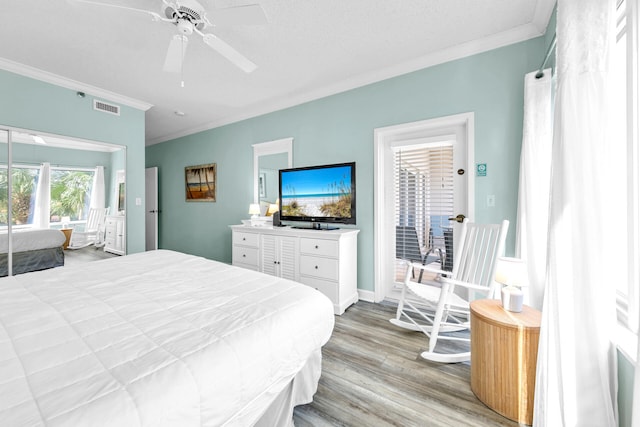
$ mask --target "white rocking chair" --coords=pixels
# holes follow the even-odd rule
[[[407,263],[407,270],[395,318],[389,319],[392,324],[406,329],[423,332],[429,339],[429,350],[421,353],[422,358],[437,362],[454,363],[470,361],[470,351],[452,353],[435,351],[438,340],[471,341],[467,335],[441,335],[445,333],[469,330],[469,301],[478,297],[491,298],[495,297],[497,284],[494,279],[497,258],[503,254],[509,222],[505,220],[500,224],[491,224],[487,225],[470,223],[466,220],[462,223],[460,240],[454,257],[452,271],[437,270],[418,263]],[[414,268],[437,274],[436,280],[419,283],[412,281],[412,273]],[[454,292],[456,287],[466,288],[467,299]]]
[[[71,240],[68,249],[78,249],[93,245],[100,248],[104,243],[105,219],[109,208],[91,208],[89,211],[84,231],[77,231],[74,229],[71,236]]]

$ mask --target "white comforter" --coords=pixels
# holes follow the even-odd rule
[[[66,239],[65,235],[60,230],[50,229],[16,229],[12,231],[12,248],[13,252],[24,252],[33,250],[53,248],[62,246]],[[0,253],[8,253],[8,232],[0,233]]]
[[[330,337],[334,321],[332,305],[328,299],[314,289],[289,281],[188,255],[167,251],[157,251],[0,279],[0,425],[143,426],[245,425],[256,420],[265,407],[253,407],[270,393],[274,394],[284,387]]]

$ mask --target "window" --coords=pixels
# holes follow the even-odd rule
[[[82,221],[86,220],[89,209],[94,170],[56,168],[51,168],[51,199],[50,218],[51,222],[60,222],[62,217],[69,217],[71,221]]]
[[[51,187],[50,222],[54,223],[61,222],[62,217],[69,217],[71,221],[85,221],[88,213],[94,172],[93,170],[66,168],[51,168]],[[40,176],[40,168],[35,166],[19,165],[12,165],[12,224],[17,226],[33,224],[33,220],[36,198],[36,191]],[[6,226],[8,221],[7,206],[7,166],[3,164],[0,168],[0,226]]]
[[[638,27],[638,0],[621,0],[618,5],[616,45],[612,53],[611,68],[612,100],[610,149],[619,166],[610,172],[619,184],[618,188],[612,190],[612,212],[621,212],[620,216],[612,215],[617,218],[614,228],[616,240],[612,249],[612,260],[620,259],[620,263],[610,262],[604,267],[613,270],[617,293],[619,322],[636,335],[638,331],[639,272],[640,246],[640,216],[639,211],[640,193],[638,135],[638,49],[637,41]]]
[[[33,220],[33,214],[35,203],[35,193],[38,180],[39,168],[24,166],[12,166],[12,225],[22,225],[31,224]],[[0,226],[8,226],[8,193],[7,189],[8,183],[8,169],[5,164],[0,167]]]

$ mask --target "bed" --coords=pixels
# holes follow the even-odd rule
[[[66,239],[65,235],[60,230],[48,229],[16,229],[12,231],[12,240],[13,274],[19,274],[62,266],[64,265],[64,252],[62,247]],[[0,233],[0,277],[8,276],[8,233]]]
[[[100,426],[211,426],[292,425],[293,406],[311,402],[320,376],[321,348],[329,339],[334,325],[333,307],[329,299],[314,289],[291,281],[177,252],[160,250],[0,279],[0,425]]]

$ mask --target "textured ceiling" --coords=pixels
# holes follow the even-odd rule
[[[154,105],[146,112],[146,141],[150,144],[289,106],[411,71],[468,54],[516,42],[543,34],[554,4],[552,0],[250,0],[200,0],[211,18],[217,9],[258,2],[268,18],[267,25],[220,27],[208,29],[259,66],[253,73],[246,74],[207,46],[195,34],[190,37],[183,67],[184,88],[179,74],[165,73],[162,69],[168,44],[175,31],[175,25],[154,21],[146,14],[79,3],[72,0],[0,0],[2,8],[0,31],[0,68],[13,70],[22,65],[70,80],[67,86],[90,93],[101,90]],[[158,0],[99,0],[103,2],[159,12],[162,2]],[[173,114],[177,110],[184,112],[183,118]]]

